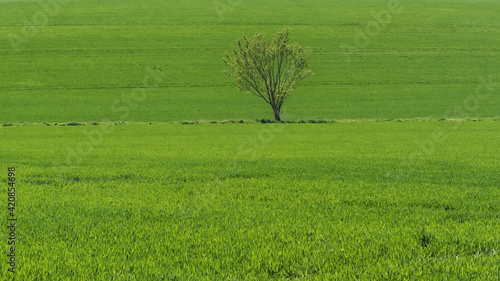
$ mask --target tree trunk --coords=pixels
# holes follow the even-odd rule
[[[277,121],[281,121],[280,117],[280,113],[278,108],[274,107],[273,106],[274,116],[274,120]]]

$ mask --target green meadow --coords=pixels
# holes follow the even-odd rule
[[[14,123],[33,122],[100,121],[105,118],[120,120],[121,115],[112,113],[112,103],[135,87],[141,87],[148,68],[159,67],[166,77],[123,121],[145,121],[210,120],[272,118],[270,111],[259,100],[248,94],[237,92],[234,81],[224,75],[222,57],[243,34],[265,33],[268,38],[285,27],[291,27],[291,41],[311,48],[310,67],[316,74],[299,85],[287,105],[297,118],[335,119],[371,118],[442,117],[457,104],[465,100],[481,82],[480,77],[492,76],[494,81],[499,81],[500,55],[499,3],[493,0],[481,1],[399,1],[401,12],[390,16],[377,35],[370,35],[366,45],[356,45],[357,34],[375,20],[372,14],[387,10],[389,1],[366,0],[349,2],[325,0],[299,1],[243,1],[233,7],[228,5],[239,1],[170,1],[158,0],[136,1],[88,1],[72,0],[60,5],[46,21],[47,25],[24,28],[25,23],[46,22],[36,16],[42,9],[37,1],[14,1],[0,2],[1,73],[0,82],[2,116],[0,121]],[[473,117],[498,116],[499,95],[493,95]],[[340,48],[343,44],[360,48],[351,54]],[[214,3],[224,4],[222,11],[218,14]],[[377,30],[371,26],[371,34]]]
[[[8,167],[16,167],[16,274],[8,272],[9,228],[0,231],[0,280],[497,280],[500,275],[500,145],[500,75],[500,3],[492,0],[335,1],[262,1],[137,0],[0,1],[0,148],[2,225],[8,225]],[[285,27],[291,28],[291,41],[311,48],[310,67],[315,75],[301,82],[285,105],[282,123],[267,123],[273,113],[264,102],[247,93],[237,92],[234,81],[224,75],[222,57],[243,34],[266,33],[267,39]]]
[[[17,276],[23,280],[284,280],[295,279],[322,280],[433,279],[478,280],[497,279],[500,268],[498,254],[500,221],[499,148],[494,141],[500,137],[500,123],[496,121],[464,122],[459,130],[454,130],[455,122],[422,121],[330,124],[224,124],[180,125],[170,124],[117,126],[101,145],[77,164],[65,164],[67,153],[53,148],[79,146],[83,130],[95,130],[98,126],[43,126],[2,128],[2,156],[3,166],[16,162],[18,173],[19,255]],[[422,140],[437,128],[442,129],[448,139],[416,163],[413,171],[400,170],[408,155],[419,149],[414,140]],[[251,141],[256,135],[254,156],[240,146]],[[264,130],[268,130],[263,142],[258,140]],[[8,141],[7,135],[16,135],[18,139]],[[2,275],[8,275],[2,262]]]

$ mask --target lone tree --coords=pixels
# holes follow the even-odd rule
[[[274,114],[274,120],[280,121],[280,111],[285,100],[288,99],[297,82],[312,75],[311,71],[306,69],[309,50],[302,47],[296,44],[288,44],[289,29],[287,28],[280,32],[270,41],[265,41],[262,34],[255,34],[252,40],[244,36],[243,40],[237,39],[238,46],[233,48],[231,57],[226,51],[223,61],[230,69],[223,72],[235,79],[239,90],[250,92],[266,101],[272,107]]]

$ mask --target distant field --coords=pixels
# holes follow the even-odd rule
[[[63,4],[45,19],[37,16],[42,9],[37,1],[0,1],[0,73],[0,123],[41,122],[99,121],[105,118],[124,121],[216,120],[270,118],[272,113],[261,101],[250,95],[237,92],[233,82],[223,74],[222,56],[242,34],[266,33],[270,36],[285,27],[292,27],[291,40],[312,49],[310,67],[316,74],[298,87],[293,98],[287,103],[288,111],[296,118],[317,118],[324,119],[441,117],[458,115],[448,111],[471,95],[483,77],[491,76],[494,81],[500,81],[500,55],[500,2],[494,0],[476,1],[401,1],[401,13],[393,15],[377,35],[369,36],[367,44],[348,57],[339,46],[343,44],[355,45],[358,30],[363,30],[374,20],[372,13],[387,10],[388,1],[297,1],[242,1],[231,9],[218,14],[214,3],[227,5],[227,1],[95,1],[74,0]],[[159,67],[167,76],[123,119],[111,109],[114,101],[143,85],[147,67]],[[470,115],[476,117],[499,116],[500,94],[492,96]],[[34,20],[41,24],[26,32],[31,38],[14,40],[15,51],[10,39],[14,34],[23,37],[23,26]]]
[[[84,132],[94,132],[102,126],[30,126],[0,127],[0,149],[0,167],[17,164],[19,183],[18,278],[24,280],[44,279],[115,280],[286,280],[292,278],[311,280],[378,280],[382,279],[401,280],[496,280],[500,271],[498,253],[500,249],[500,175],[499,149],[500,121],[463,122],[458,130],[456,122],[423,121],[326,124],[118,125],[90,154],[82,156],[78,164],[66,161],[69,150],[77,150],[83,140]],[[401,171],[401,164],[439,128],[446,139],[408,169]],[[0,276],[6,277],[6,265],[1,262]],[[2,231],[1,241],[6,241],[6,234]]]

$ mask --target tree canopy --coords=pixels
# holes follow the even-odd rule
[[[312,71],[307,69],[308,61],[309,49],[304,48],[297,44],[288,44],[289,38],[289,29],[287,28],[277,34],[272,40],[266,41],[261,33],[257,34],[252,38],[243,37],[237,40],[237,46],[233,48],[231,55],[226,52],[223,60],[230,69],[223,72],[234,78],[240,91],[247,91],[263,99],[272,107],[274,114],[274,119],[280,121],[280,111],[285,100],[289,98],[292,91],[295,87],[297,82],[312,75]]]

